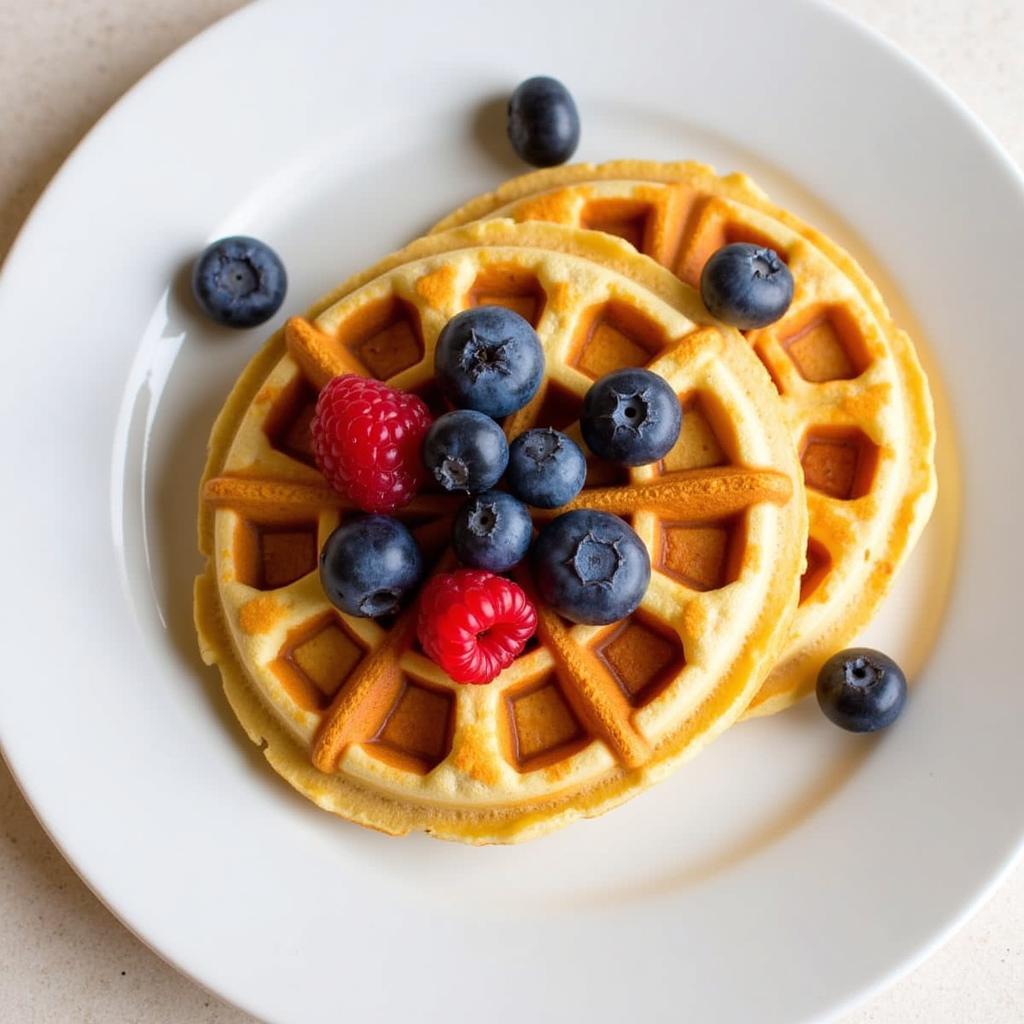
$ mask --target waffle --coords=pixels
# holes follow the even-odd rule
[[[392,835],[420,828],[441,837],[479,843],[516,841],[605,810],[657,780],[740,716],[778,653],[796,606],[807,527],[796,458],[769,376],[736,332],[711,323],[693,290],[616,238],[556,225],[494,220],[421,240],[348,282],[270,340],[239,378],[214,426],[200,499],[200,545],[208,564],[196,583],[195,610],[203,657],[219,666],[229,701],[247,732],[282,776],[319,806]],[[572,504],[627,516],[653,556],[652,582],[637,613],[611,626],[575,626],[540,605],[538,634],[520,657],[489,686],[458,686],[421,652],[414,634],[415,605],[387,623],[345,616],[327,602],[316,569],[318,548],[352,507],[320,477],[310,456],[308,426],[317,389],[338,372],[363,372],[420,394],[438,411],[432,356],[439,330],[457,310],[485,302],[512,306],[533,322],[546,350],[546,377],[536,399],[504,422],[510,437],[533,425],[552,425],[579,439],[578,409],[592,381],[638,348],[678,391],[686,411],[681,441],[663,464],[630,470],[591,459],[586,488]],[[400,512],[436,568],[452,564],[447,542],[458,496],[424,492]]]
[[[803,467],[809,511],[809,542],[798,613],[785,651],[747,711],[765,715],[788,706],[812,691],[822,662],[850,642],[875,613],[900,564],[912,548],[931,513],[936,494],[933,410],[927,382],[907,334],[895,327],[879,292],[850,254],[787,211],[774,206],[749,178],[739,173],[720,178],[702,164],[622,161],[600,165],[577,165],[523,175],[470,202],[436,225],[435,232],[486,217],[507,217],[523,222],[546,221],[597,229],[622,237],[696,287],[706,258],[725,243],[746,242],[770,246],[788,263],[795,280],[795,298],[785,317],[768,328],[746,332],[747,339],[768,370],[780,394]]]

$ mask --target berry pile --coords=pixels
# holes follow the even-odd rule
[[[554,510],[576,499],[584,484],[587,459],[570,437],[549,427],[528,430],[509,443],[496,418],[514,413],[535,398],[545,372],[541,341],[527,320],[505,307],[481,306],[460,312],[442,329],[435,352],[435,374],[444,395],[455,408],[432,421],[423,400],[376,381],[347,374],[333,379],[321,390],[311,428],[314,457],[329,484],[370,515],[342,524],[328,539],[321,554],[321,581],[329,600],[347,614],[374,618],[397,611],[413,597],[424,579],[424,558],[408,528],[383,513],[398,512],[425,485],[469,495],[453,521],[452,548],[464,569],[429,579],[419,592],[418,631],[423,650],[457,682],[488,683],[520,654],[537,626],[536,610],[520,586],[501,576],[523,562],[528,554],[540,598],[565,617],[580,623],[605,624],[632,614],[642,599],[650,579],[650,558],[641,540],[621,518],[585,509],[569,511],[545,525],[535,542],[529,506]],[[645,370],[618,371],[596,381],[584,401],[581,428],[589,447],[599,456],[638,466],[661,458],[678,438],[681,416],[678,398],[662,377]],[[508,490],[497,489],[503,477]]]

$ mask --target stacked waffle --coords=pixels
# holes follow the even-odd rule
[[[196,586],[196,618],[204,659],[219,666],[231,706],[277,771],[321,807],[394,835],[414,829],[473,843],[518,841],[604,811],[656,781],[742,715],[776,712],[811,691],[819,666],[867,623],[930,513],[935,494],[933,421],[926,381],[907,336],[895,327],[877,291],[854,261],[833,243],[769,201],[743,176],[720,178],[698,164],[622,163],[561,168],[524,176],[466,204],[428,235],[349,281],[270,340],[238,379],[213,429],[201,493],[200,545],[208,563]],[[459,686],[425,655],[416,640],[415,605],[388,621],[349,617],[328,602],[317,572],[318,552],[333,528],[359,511],[325,483],[311,457],[309,425],[318,389],[338,373],[359,372],[421,395],[437,413],[444,408],[432,374],[437,336],[451,316],[473,305],[508,305],[532,323],[544,347],[547,374],[534,400],[503,423],[510,438],[533,426],[553,426],[581,443],[578,420],[582,398],[596,379],[621,366],[644,366],[668,380],[684,409],[680,439],[660,462],[632,469],[590,458],[586,486],[571,505],[624,516],[648,548],[653,571],[646,595],[634,614],[609,626],[574,625],[540,604],[536,640],[489,686]],[[694,287],[709,255],[737,240],[772,247],[788,264],[795,282],[794,300],[782,320],[745,336],[711,318]],[[446,561],[457,498],[425,492],[397,513],[437,565]]]

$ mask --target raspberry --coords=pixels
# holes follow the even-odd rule
[[[436,576],[422,590],[418,623],[418,635],[425,652],[457,682],[482,684],[490,682],[519,655],[535,631],[537,623],[536,611],[522,589],[513,582],[483,570],[464,569]]]
[[[418,396],[396,390],[378,381],[351,374],[334,377],[320,392],[311,424],[312,448],[318,466],[330,485],[366,512],[387,513],[409,503],[424,479],[421,449],[424,435],[431,425],[431,417],[426,405]]]

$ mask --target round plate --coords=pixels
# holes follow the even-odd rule
[[[491,1022],[621,1019],[792,1022],[832,1013],[910,966],[972,909],[1011,861],[1024,833],[1024,750],[1017,735],[1024,711],[1016,643],[1020,550],[1015,537],[1022,489],[1017,394],[1024,370],[1016,304],[1024,188],[1010,162],[958,102],[887,45],[822,5],[743,2],[599,4],[584,18],[573,5],[523,0],[510,9],[454,0],[440,29],[434,8],[409,1],[362,9],[280,0],[250,7],[200,37],[138,85],[90,134],[38,204],[0,278],[0,328],[6,341],[3,403],[5,671],[0,679],[0,737],[17,778],[59,847],[118,916],[182,970],[267,1021],[307,1023],[354,1015],[442,1020],[484,1011]],[[233,379],[267,332],[217,330],[195,314],[187,294],[187,261],[212,238],[239,231],[268,239],[286,260],[292,288],[279,320],[426,228],[458,203],[520,170],[502,140],[501,102],[516,81],[537,71],[557,74],[574,89],[584,120],[579,159],[688,157],[748,172],[778,201],[827,231],[862,260],[923,350],[938,404],[940,498],[932,524],[868,639],[896,653],[917,678],[912,701],[901,723],[876,740],[839,734],[808,704],[773,719],[740,724],[669,780],[611,814],[519,848],[466,849],[417,837],[395,841],[333,819],[291,792],[243,737],[211,671],[200,665],[190,617],[197,485],[209,426]]]

